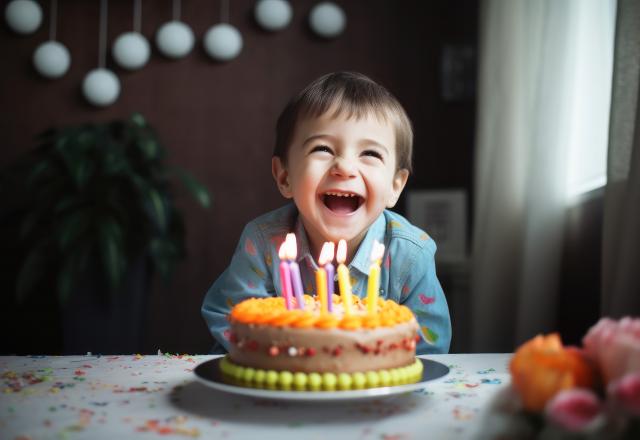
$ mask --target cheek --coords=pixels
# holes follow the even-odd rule
[[[309,173],[307,173],[300,176],[296,181],[294,187],[294,191],[297,198],[306,200],[314,198],[317,190],[318,180],[314,176]]]
[[[372,202],[376,202],[385,203],[392,192],[393,184],[391,177],[386,173],[382,173],[372,176],[366,183],[368,190],[369,194],[369,198]]]

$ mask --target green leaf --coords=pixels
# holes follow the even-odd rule
[[[128,159],[124,153],[121,148],[115,147],[114,148],[110,148],[104,153],[103,167],[102,171],[108,175],[114,175],[124,173],[130,171],[130,165]]]
[[[159,230],[162,235],[166,234],[168,223],[168,211],[164,201],[159,191],[151,186],[143,179],[138,176],[133,176],[136,188],[138,189],[147,211],[150,217]]]
[[[103,267],[105,275],[111,290],[117,289],[120,285],[126,265],[126,256],[124,253],[122,245],[122,232],[118,224],[110,218],[106,218],[101,222],[99,230],[100,238],[100,252],[102,259]]]
[[[77,209],[86,201],[79,197],[75,194],[68,194],[61,197],[57,198],[58,200],[53,209],[54,213],[56,216],[70,210]]]
[[[211,199],[209,191],[197,180],[190,174],[180,169],[175,169],[176,174],[178,175],[187,189],[188,189],[194,198],[205,208],[209,208],[211,205]]]
[[[147,193],[148,199],[151,203],[151,210],[160,230],[163,234],[166,232],[168,220],[165,205],[162,198],[160,194],[157,190],[153,188],[149,188]]]
[[[67,216],[59,220],[59,224],[57,234],[59,247],[63,252],[72,247],[77,246],[76,240],[83,235],[89,228],[90,216],[90,212],[87,210],[83,210],[79,211],[73,211]]]
[[[139,127],[146,127],[147,125],[145,118],[140,113],[136,112],[131,115],[130,119],[133,124]]]
[[[95,165],[91,157],[88,153],[89,148],[94,144],[95,139],[92,133],[82,132],[73,138],[73,142],[68,139],[56,145],[56,149],[63,159],[69,175],[72,179],[76,187],[83,188],[93,173]]]
[[[136,145],[143,155],[144,159],[148,160],[152,160],[156,159],[159,155],[160,150],[159,145],[154,139],[148,138],[144,138],[135,143]]]
[[[156,238],[151,241],[150,249],[150,254],[155,268],[166,282],[171,275],[174,263],[178,255],[178,248],[172,240]]]

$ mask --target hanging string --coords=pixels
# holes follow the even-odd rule
[[[100,9],[100,19],[99,42],[99,59],[98,64],[100,68],[105,68],[106,64],[106,53],[107,31],[107,22],[108,0],[101,0]]]
[[[181,8],[181,4],[180,0],[174,0],[173,3],[173,20],[175,21],[179,21],[180,19]]]
[[[226,24],[229,20],[229,4],[228,0],[222,0],[221,2],[221,6],[220,21]]]
[[[50,21],[49,36],[49,40],[55,41],[56,37],[56,33],[57,11],[57,0],[51,0],[50,5]]]
[[[141,33],[141,1],[139,0],[134,0],[134,13],[133,30],[138,33]]]

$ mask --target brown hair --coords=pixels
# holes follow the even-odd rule
[[[411,159],[412,155],[413,134],[411,123],[404,109],[395,97],[386,89],[363,74],[352,72],[336,72],[322,76],[311,83],[288,103],[278,119],[276,127],[276,142],[273,155],[280,158],[285,164],[296,124],[299,118],[309,116],[317,117],[322,115],[335,105],[336,109],[334,117],[346,112],[348,118],[354,117],[358,119],[365,116],[371,112],[386,121],[391,121],[395,131],[397,160],[396,169],[407,169],[410,173],[412,169]]]

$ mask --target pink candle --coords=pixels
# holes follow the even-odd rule
[[[327,281],[328,303],[328,310],[331,314],[332,310],[332,297],[334,293],[334,283],[335,269],[332,263],[328,262],[324,267],[327,274]]]
[[[295,260],[297,253],[297,243],[294,233],[288,233],[285,241],[287,244],[287,257],[290,261],[289,264],[291,282],[298,306],[298,308],[303,310],[305,308],[303,294],[304,290],[303,289],[299,267]]]
[[[279,250],[279,257],[281,261],[279,268],[280,270],[280,277],[282,294],[285,300],[287,310],[292,310],[291,297],[292,293],[291,282],[291,276],[290,271],[289,264],[286,260],[286,242],[283,242]]]

